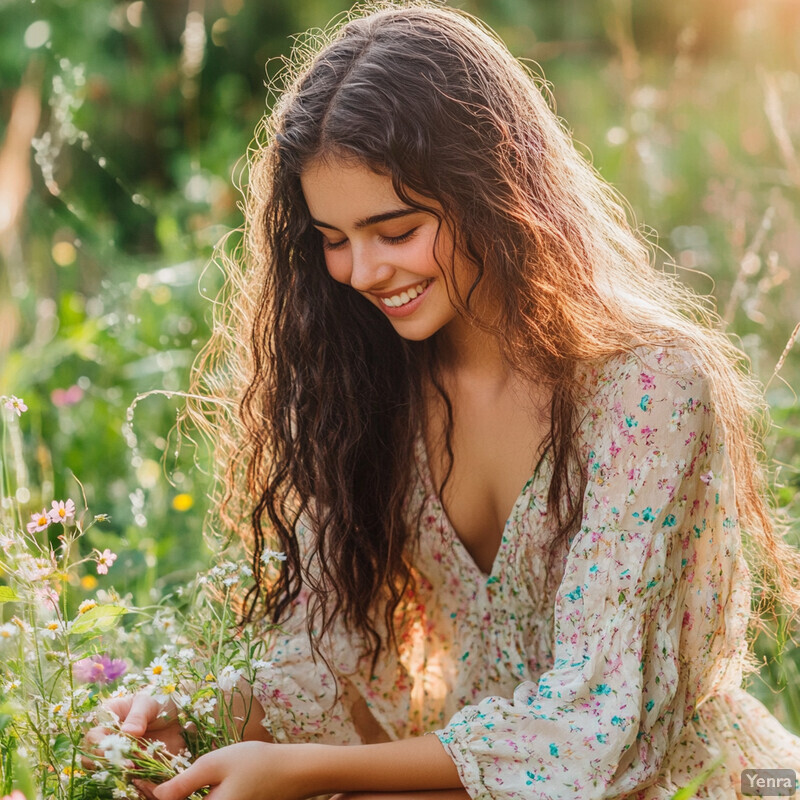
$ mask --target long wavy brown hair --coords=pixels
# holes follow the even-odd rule
[[[271,112],[263,119],[248,155],[244,230],[236,247],[222,245],[218,253],[227,273],[226,289],[217,309],[213,336],[194,367],[194,394],[221,402],[197,404],[189,411],[213,436],[219,475],[215,504],[217,526],[242,536],[252,560],[256,583],[244,600],[243,614],[282,622],[304,585],[309,587],[308,634],[319,655],[323,636],[338,622],[357,634],[374,667],[382,647],[395,643],[395,624],[414,575],[408,556],[416,534],[405,505],[413,478],[414,438],[424,424],[423,385],[434,385],[447,411],[445,437],[449,466],[438,493],[441,498],[452,468],[453,407],[442,382],[437,334],[423,341],[404,340],[375,306],[327,274],[320,234],[313,228],[299,179],[314,159],[344,155],[391,179],[397,195],[412,208],[432,209],[412,201],[409,191],[438,202],[437,217],[453,226],[456,249],[475,265],[475,280],[466,296],[453,295],[457,311],[472,323],[498,335],[507,364],[551,393],[550,429],[539,455],[549,451],[554,466],[547,507],[558,525],[550,556],[581,520],[584,481],[574,438],[582,407],[577,372],[580,363],[630,351],[641,344],[689,348],[709,381],[735,474],[737,506],[757,587],[776,591],[790,610],[800,607],[798,552],[785,543],[772,511],[762,443],[767,417],[761,389],[749,374],[744,354],[729,341],[709,300],[693,293],[673,275],[654,267],[653,246],[629,223],[625,203],[574,148],[570,134],[551,109],[545,83],[514,58],[489,28],[463,11],[414,0],[362,5],[295,43]],[[502,314],[490,323],[477,318],[469,300],[480,283],[501,302]],[[267,571],[261,558],[268,547],[283,551],[288,559],[278,572]],[[313,534],[299,536],[301,517]]]

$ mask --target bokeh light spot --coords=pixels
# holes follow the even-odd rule
[[[46,44],[49,40],[51,35],[51,31],[49,23],[44,20],[38,20],[29,25],[24,34],[24,44],[30,49],[36,49]]]
[[[175,510],[181,512],[185,512],[192,508],[193,504],[193,500],[192,496],[186,493],[180,493],[173,498],[172,505]]]
[[[66,241],[62,241],[54,244],[51,251],[51,256],[53,260],[58,266],[65,267],[69,266],[75,263],[77,255],[76,247],[70,242]]]

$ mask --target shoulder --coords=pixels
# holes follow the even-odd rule
[[[610,429],[628,432],[632,435],[658,428],[663,434],[673,433],[701,418],[706,420],[711,418],[713,410],[712,387],[697,357],[690,349],[680,346],[671,347],[642,345],[628,352],[616,354],[603,360],[581,364],[578,377],[584,393],[578,413],[584,435],[589,438]]]
[[[637,389],[658,391],[681,390],[691,386],[706,387],[707,379],[696,355],[686,347],[677,345],[673,347],[641,345],[628,352],[619,353],[601,360],[583,362],[578,371],[578,378],[588,397],[613,394],[623,390]]]

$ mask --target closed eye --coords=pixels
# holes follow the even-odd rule
[[[379,235],[380,241],[389,245],[399,244],[409,240],[417,233],[419,227],[416,227],[403,234],[391,237]],[[331,242],[323,237],[322,245],[324,250],[334,250],[339,249],[347,243],[347,238],[337,242]]]
[[[413,235],[417,232],[418,228],[413,228],[404,234],[398,236],[392,237],[388,237],[380,235],[379,238],[382,242],[389,244],[398,244],[406,241],[413,237]]]

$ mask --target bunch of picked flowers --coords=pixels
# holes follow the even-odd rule
[[[118,556],[108,548],[81,556],[81,540],[105,515],[90,516],[86,507],[79,513],[72,499],[50,501],[50,508],[25,513],[11,490],[6,452],[0,453],[0,799],[11,795],[17,800],[107,800],[140,797],[133,780],[164,781],[186,768],[191,760],[216,748],[239,741],[254,701],[239,689],[242,681],[252,681],[269,647],[269,629],[257,632],[237,625],[237,593],[253,578],[250,566],[227,560],[161,599],[154,608],[136,608],[112,589],[88,595],[86,575],[110,573]],[[162,742],[131,738],[104,701],[146,691],[182,723],[184,746],[171,753]],[[4,425],[14,425],[27,407],[21,399],[1,397],[0,410]],[[137,672],[119,653],[151,653],[147,666]],[[87,741],[87,732],[104,731],[99,740]]]

